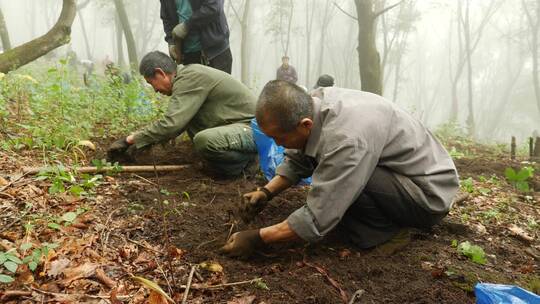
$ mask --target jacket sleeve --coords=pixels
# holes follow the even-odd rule
[[[174,27],[178,24],[178,20],[173,18],[175,11],[172,15],[169,9],[175,9],[176,7],[174,0],[160,0],[161,5],[160,12],[160,16],[162,20],[165,34],[165,40],[169,45],[174,44],[172,36],[172,31]]]
[[[297,82],[298,78],[297,73],[294,67],[292,67],[292,73],[291,78],[292,76],[292,82],[295,83]]]
[[[195,28],[199,28],[216,21],[219,17],[220,11],[223,10],[222,3],[220,0],[202,0],[200,8],[196,10],[193,10],[191,18],[186,23],[188,29]]]
[[[300,237],[309,242],[314,242],[321,239],[339,223],[347,210],[357,199],[367,183],[377,165],[378,159],[375,154],[366,149],[361,143],[348,141],[325,153],[314,172],[311,188],[308,195],[306,204],[292,213],[287,220],[292,230]]]
[[[134,135],[134,141],[137,149],[176,137],[183,132],[204,103],[209,93],[210,87],[203,77],[198,77],[195,75],[189,79],[185,77],[175,80],[173,93],[166,112],[162,118],[152,123]]]

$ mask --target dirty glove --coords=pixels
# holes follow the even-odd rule
[[[172,45],[169,45],[169,54],[172,59],[176,62],[178,61],[178,55],[176,49],[177,49],[175,45],[174,44],[170,44]]]
[[[218,251],[222,254],[232,257],[238,257],[242,259],[246,259],[253,254],[254,251],[263,247],[264,247],[265,243],[260,236],[259,229],[255,229],[253,230],[249,230],[237,232],[232,235],[231,236],[223,247]]]
[[[238,214],[242,220],[246,223],[250,222],[253,218],[257,215],[267,206],[268,202],[271,198],[269,194],[270,193],[266,188],[262,188],[263,190],[259,190],[245,194],[243,195],[240,203],[237,208]]]
[[[130,146],[125,137],[122,138],[117,140],[110,145],[107,151],[107,160],[110,161],[116,160],[124,154]]]
[[[174,27],[172,31],[172,35],[174,39],[184,39],[188,34],[188,29],[185,23],[180,23]]]

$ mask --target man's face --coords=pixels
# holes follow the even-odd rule
[[[298,124],[295,129],[288,132],[283,132],[277,123],[271,119],[264,121],[259,122],[259,126],[265,134],[273,139],[279,145],[289,149],[302,149],[305,147],[313,126],[313,121],[308,118],[303,118]]]
[[[283,65],[288,66],[289,62],[289,59],[287,58],[283,58],[282,61]]]
[[[144,77],[148,84],[149,84],[153,87],[155,91],[165,95],[170,96],[172,95],[172,79],[173,75],[165,73],[162,69],[158,68],[155,71],[155,72],[153,77]]]

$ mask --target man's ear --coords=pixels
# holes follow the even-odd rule
[[[309,118],[304,118],[300,121],[299,125],[306,129],[311,130],[313,126],[313,121]]]
[[[162,77],[165,77],[166,75],[166,73],[160,68],[155,68],[154,71],[154,77],[158,76],[158,75]]]

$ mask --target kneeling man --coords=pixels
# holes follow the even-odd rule
[[[198,64],[182,65],[178,66],[167,54],[157,51],[146,54],[140,64],[139,70],[149,84],[158,92],[171,97],[166,113],[162,118],[137,132],[114,142],[108,150],[108,159],[114,159],[125,152],[133,144],[139,149],[153,144],[171,139],[186,131],[193,142],[194,150],[204,158],[215,171],[226,176],[234,176],[240,174],[250,161],[254,161],[257,151],[249,123],[254,116],[256,98],[248,88],[228,74],[212,68]]]
[[[258,247],[274,242],[301,239],[310,242],[318,241],[339,224],[345,229],[354,243],[363,249],[380,245],[394,238],[408,227],[428,228],[439,222],[448,213],[459,187],[457,171],[449,154],[430,132],[417,120],[380,96],[360,91],[338,88],[322,88],[314,92],[313,97],[297,86],[277,79],[268,83],[264,88],[257,103],[256,117],[261,130],[281,145],[287,147],[285,160],[276,170],[276,176],[263,188],[245,195],[239,212],[247,221],[264,208],[272,197],[304,178],[312,175],[312,184],[305,205],[294,212],[283,222],[260,229],[236,232],[229,239],[221,251],[231,256],[247,257]]]

